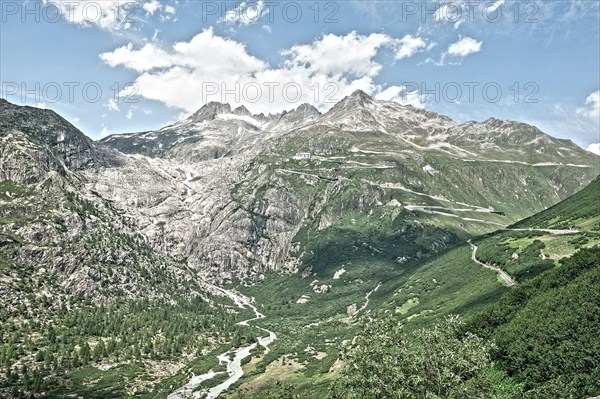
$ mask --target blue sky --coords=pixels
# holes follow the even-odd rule
[[[95,140],[107,134],[156,129],[186,116],[211,99],[245,106],[251,111],[269,113],[297,107],[302,102],[310,102],[323,111],[345,95],[359,88],[379,98],[405,102],[445,114],[460,122],[495,117],[532,123],[551,135],[573,140],[583,147],[600,142],[600,2],[579,0],[559,1],[396,1],[199,1],[113,0],[95,1],[1,1],[0,73],[2,96],[12,102],[55,109]]]

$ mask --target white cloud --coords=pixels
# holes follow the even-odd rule
[[[445,23],[452,24],[455,30],[459,28],[463,23],[468,22],[484,23],[499,20],[511,15],[510,10],[498,10],[507,0],[501,0],[480,2],[457,0],[434,0],[434,4],[436,5],[436,9],[433,15],[433,20],[437,23]]]
[[[121,66],[139,72],[135,82],[139,90],[138,95],[190,113],[195,111],[209,101],[227,102],[235,106],[244,105],[253,112],[273,113],[297,107],[301,102],[309,102],[324,111],[343,97],[358,89],[376,95],[383,90],[374,82],[382,67],[374,59],[380,49],[386,47],[395,50],[398,40],[384,34],[376,33],[364,36],[353,32],[343,36],[328,34],[309,44],[299,44],[281,52],[285,60],[277,67],[272,67],[266,62],[249,54],[244,45],[231,39],[220,37],[209,28],[193,37],[190,41],[176,43],[169,47],[161,48],[154,44],[147,44],[137,49],[131,44],[100,55],[103,61],[113,67]],[[405,96],[417,104],[411,96]],[[210,62],[206,61],[210,54]]]
[[[447,61],[447,56],[461,57],[465,57],[471,54],[477,53],[481,50],[482,42],[481,42],[469,37],[463,37],[459,36],[459,40],[449,45],[448,50],[441,53],[438,61],[433,58],[429,58],[418,64],[431,64],[440,67],[446,65],[460,65],[462,62],[462,58],[458,61]],[[427,49],[428,50],[437,44],[432,42]]]
[[[158,1],[159,0],[153,0],[151,1],[143,4],[143,9],[147,11],[147,15],[152,15],[162,7]]]
[[[142,72],[158,68],[167,67],[172,65],[173,60],[171,60],[168,54],[153,44],[148,43],[139,50],[134,50],[132,42],[127,45],[119,48],[111,52],[100,54],[100,58],[111,67],[122,65],[138,72]]]
[[[600,121],[600,90],[592,93],[587,97],[585,103],[585,107],[577,108],[577,113],[588,118],[592,119],[596,121]]]
[[[438,23],[457,23],[461,21],[463,17],[463,13],[464,3],[457,1],[451,1],[446,4],[442,4],[436,3],[436,10],[434,14],[434,21]],[[421,7],[425,7],[424,3]]]
[[[176,9],[172,5],[162,4],[157,0],[153,0],[143,4],[142,7],[146,12],[146,16],[152,16],[159,11],[164,12],[160,16],[161,21],[170,20],[172,19],[172,16],[176,14]]]
[[[269,33],[272,33],[272,29],[270,25],[264,25],[263,24],[262,29]]]
[[[585,149],[588,151],[597,155],[600,155],[600,143],[592,143]]]
[[[328,34],[311,44],[305,45],[297,45],[282,53],[290,57],[286,62],[287,66],[292,67],[302,66],[313,72],[327,74],[350,73],[362,76],[376,76],[382,66],[373,60],[380,47],[393,44],[393,39],[385,34],[374,33],[367,36],[360,36],[355,31],[343,36]]]
[[[119,112],[120,110],[119,106],[116,100],[112,98],[110,99],[109,99],[107,104],[105,106],[111,111],[115,111]]]
[[[418,108],[423,108],[425,104],[421,101],[421,97],[417,91],[407,91],[406,86],[392,86],[380,92],[376,95],[376,99],[388,101],[394,101],[403,104],[408,105],[412,105]]]
[[[465,57],[465,56],[479,52],[481,49],[482,42],[481,42],[469,37],[462,37],[456,42],[451,44],[448,49],[448,54],[454,56]]]
[[[419,52],[423,51],[427,48],[427,44],[425,40],[420,37],[408,34],[398,41],[396,52],[396,59],[408,58]]]
[[[101,125],[102,129],[99,137],[102,138],[111,135],[111,134],[108,129],[104,124]]]
[[[153,111],[149,109],[145,108],[142,108],[142,112],[146,115],[149,115],[153,113]]]
[[[36,107],[40,109],[46,109],[46,104],[43,102],[37,102]]]
[[[239,6],[234,9],[227,11],[224,17],[219,20],[219,22],[224,22],[228,24],[237,24],[245,26],[256,23],[264,16],[269,13],[269,8],[265,6],[264,0],[258,0],[256,3],[250,3],[242,2]]]
[[[126,115],[127,120],[128,119],[132,119],[133,115],[133,111],[130,109],[129,109]]]
[[[139,18],[140,11],[145,11],[147,16],[151,16],[162,10],[165,13],[160,15],[161,20],[171,20],[176,11],[175,6],[163,4],[158,0],[103,0],[95,1],[81,0],[77,1],[65,0],[42,0],[45,8],[44,12],[52,18],[58,14],[64,20],[69,23],[81,26],[90,27],[97,27],[106,30],[116,32],[129,29],[143,22],[143,18]]]
[[[56,10],[60,11],[60,16],[69,23],[82,26],[94,26],[111,31],[117,31],[123,29],[127,29],[133,24],[140,22],[135,17],[135,11],[139,5],[137,0],[86,1],[54,0],[43,0],[43,6],[50,10],[46,12],[53,16],[57,14]]]
[[[112,67],[121,65],[139,72],[146,72],[162,68],[175,67],[184,68],[188,71],[199,70],[207,76],[215,78],[225,75],[246,74],[255,72],[265,67],[263,62],[247,54],[243,45],[231,40],[214,35],[213,30],[209,28],[192,38],[190,42],[178,42],[167,52],[152,44],[148,43],[139,50],[134,50],[131,43],[108,53],[101,54],[100,58]],[[210,53],[210,63],[206,58]]]
[[[80,121],[80,118],[78,117],[74,117],[73,119],[73,123],[74,122],[76,123]]]

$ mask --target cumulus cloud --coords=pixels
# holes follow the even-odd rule
[[[360,35],[354,32],[342,36],[327,34],[309,44],[298,44],[281,52],[284,60],[279,67],[272,67],[266,62],[248,53],[244,45],[234,40],[218,36],[209,28],[198,34],[189,41],[181,42],[162,48],[155,44],[147,44],[138,49],[130,44],[100,55],[103,61],[113,67],[121,66],[139,72],[135,81],[141,97],[159,101],[170,107],[174,107],[189,113],[196,110],[208,101],[228,102],[235,105],[244,105],[253,112],[278,112],[296,107],[299,103],[308,102],[323,110],[354,90],[361,89],[371,94],[379,94],[383,90],[373,81],[382,68],[374,59],[381,48],[397,49],[398,40],[384,34]],[[416,104],[414,97],[405,96]],[[404,93],[398,90],[396,97]]]
[[[407,105],[411,105],[419,108],[423,108],[425,104],[421,101],[421,97],[417,91],[408,91],[405,86],[391,86],[380,92],[376,95],[376,99],[381,100],[388,101],[392,101]]]
[[[449,45],[448,49],[440,54],[439,60],[436,61],[434,58],[428,58],[419,64],[431,64],[440,67],[446,65],[460,65],[463,57],[479,52],[483,43],[470,37],[459,37],[459,40]],[[461,61],[447,61],[448,56],[455,57],[461,57]],[[437,44],[433,43],[428,48],[432,47]]]
[[[231,10],[228,10],[225,14],[219,21],[229,24],[237,24],[245,26],[256,23],[264,16],[269,13],[269,9],[265,4],[264,0],[258,0],[257,2],[253,3],[242,2],[239,6]]]
[[[374,33],[367,36],[360,36],[355,31],[343,36],[339,36],[332,34],[327,34],[319,40],[307,45],[297,45],[282,53],[290,57],[286,62],[287,67],[303,67],[312,72],[327,74],[349,73],[359,76],[373,76],[377,75],[382,66],[373,60],[373,58],[381,46],[393,44],[393,39],[385,34]]]
[[[448,49],[447,53],[452,56],[456,56],[463,57],[479,52],[481,49],[482,42],[476,40],[470,37],[462,37],[456,42],[451,44]]]
[[[46,104],[43,102],[37,102],[36,107],[40,109],[46,109]]]
[[[107,64],[113,67],[121,65],[138,72],[142,72],[163,67],[169,67],[173,63],[168,54],[155,45],[148,43],[138,50],[133,50],[133,44],[129,43],[128,45],[118,48],[111,52],[107,53],[101,53],[100,58]]]
[[[411,57],[417,53],[423,51],[427,49],[427,44],[425,40],[420,37],[407,34],[402,38],[397,41],[396,59],[400,59],[407,58]]]
[[[600,155],[600,143],[592,143],[585,149],[588,151],[597,155]]]
[[[600,90],[592,93],[587,97],[585,102],[585,106],[577,109],[578,114],[596,121],[600,121]]]

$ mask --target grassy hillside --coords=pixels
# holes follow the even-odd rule
[[[600,201],[600,177],[597,177],[586,187],[567,199],[549,208],[543,212],[539,213],[514,224],[513,228],[528,228],[533,227],[537,228],[558,229],[572,228],[584,231],[600,231],[600,213],[598,213]]]
[[[555,269],[546,272],[511,289],[495,304],[465,323],[456,317],[441,319],[421,329],[410,331],[397,318],[382,316],[367,320],[361,333],[345,353],[346,366],[326,397],[334,399],[349,398],[383,399],[393,397],[405,399],[437,398],[454,399],[494,398],[499,399],[586,399],[600,394],[600,344],[596,336],[600,325],[600,291],[596,290],[600,282],[600,247],[582,249]],[[308,394],[301,397],[313,397]]]
[[[600,328],[600,292],[597,288],[600,284],[600,247],[581,250],[558,267],[518,286],[504,295],[498,303],[474,318],[465,329],[497,343],[498,349],[495,355],[499,367],[524,385],[525,390],[533,391],[528,397],[537,398],[557,397],[572,398],[586,398],[600,394],[600,345],[596,335]]]

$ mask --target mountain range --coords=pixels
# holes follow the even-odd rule
[[[497,299],[506,288],[496,282],[493,270],[482,269],[461,281],[482,281],[481,292],[467,292],[458,280],[438,298],[423,296],[419,306],[405,288],[422,285],[421,274],[431,269],[448,250],[470,255],[469,250],[452,248],[470,239],[496,231],[521,227],[513,224],[549,208],[586,187],[600,172],[600,158],[569,141],[555,138],[526,123],[493,119],[458,123],[445,116],[408,105],[375,99],[358,90],[323,113],[308,104],[275,115],[253,114],[246,108],[210,102],[186,119],[155,131],[112,135],[95,142],[53,111],[14,105],[0,98],[0,305],[4,309],[0,317],[16,331],[10,357],[8,341],[0,349],[0,360],[22,366],[36,351],[15,348],[31,348],[19,320],[34,320],[39,309],[48,309],[47,315],[38,319],[43,337],[51,320],[63,320],[62,306],[78,309],[139,301],[177,303],[199,299],[208,304],[217,318],[243,320],[249,313],[248,304],[226,293],[233,288],[273,310],[268,328],[280,335],[270,359],[303,351],[293,343],[295,334],[313,323],[342,323],[345,327],[325,327],[314,334],[327,343],[316,349],[333,368],[339,343],[353,336],[354,318],[379,305],[409,317],[418,308],[413,319],[420,323],[453,310],[482,306]],[[213,341],[212,351],[251,337],[246,324],[231,330],[226,341]],[[541,272],[537,265],[521,263],[506,269],[523,279]],[[81,342],[68,340],[71,350],[81,355]],[[571,226],[549,224],[543,228],[567,229]],[[459,302],[448,299],[464,291]]]

